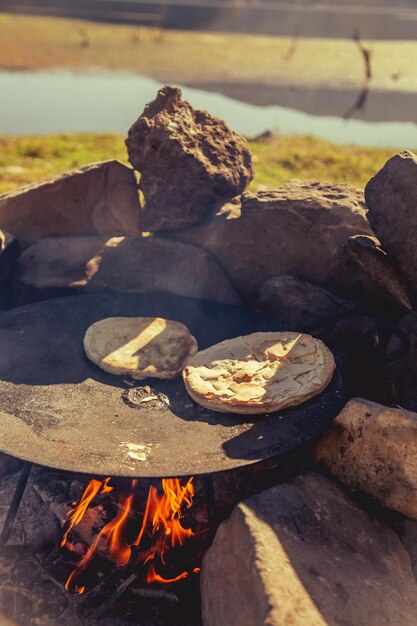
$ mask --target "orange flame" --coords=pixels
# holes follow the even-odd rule
[[[156,537],[151,553],[144,562],[154,561],[157,555],[165,566],[165,554],[167,550],[183,543],[194,535],[193,530],[184,528],[181,524],[182,512],[181,508],[184,506],[188,508],[192,505],[194,492],[192,476],[182,488],[179,478],[162,480],[163,495],[160,497],[155,487],[150,487],[141,529],[134,545],[139,546],[146,527],[150,520],[152,521],[152,529],[151,534]],[[188,576],[187,572],[183,572],[180,576],[173,579],[164,579],[155,572],[155,566],[152,562],[147,577],[147,582],[174,582]]]
[[[88,507],[91,502],[98,493],[107,493],[112,491],[114,487],[108,486],[110,478],[106,478],[103,482],[93,479],[86,488],[78,504],[73,502],[74,509],[70,510],[68,514],[69,525],[61,541],[61,547],[66,546],[68,535],[74,526],[80,523],[83,518]]]
[[[119,567],[127,564],[130,558],[131,552],[130,546],[123,541],[123,532],[126,521],[130,512],[133,499],[133,494],[125,499],[123,497],[120,502],[121,507],[116,517],[104,526],[69,577],[65,585],[66,590],[70,588],[72,581],[76,580],[85,569],[91,560],[100,542],[108,548],[109,555]]]
[[[181,574],[174,578],[168,579],[163,578],[163,577],[156,573],[155,568],[153,562],[149,569],[147,577],[145,582],[151,583],[170,584],[178,581],[182,579],[188,578],[189,574],[185,571],[181,573]]]
[[[119,511],[115,518],[106,524],[94,540],[67,580],[65,588],[74,587],[77,593],[83,593],[86,587],[78,587],[76,581],[89,564],[98,547],[107,551],[111,560],[119,567],[127,564],[131,557],[131,546],[139,547],[145,534],[155,539],[150,552],[144,560],[143,556],[138,558],[138,564],[151,563],[146,580],[150,583],[155,582],[166,584],[187,578],[189,574],[185,571],[173,578],[165,578],[155,571],[155,558],[165,565],[165,555],[168,550],[183,543],[194,535],[193,531],[182,526],[182,509],[192,506],[194,491],[192,477],[182,487],[180,479],[162,479],[163,494],[159,495],[156,487],[150,487],[140,529],[134,541],[129,544],[126,540],[126,524],[131,514],[136,480],[132,481],[132,492],[128,495],[120,498]],[[61,543],[71,549],[68,535],[72,528],[81,521],[89,505],[95,496],[112,490],[107,479],[102,483],[96,480],[90,481],[78,504],[68,515],[70,523]]]

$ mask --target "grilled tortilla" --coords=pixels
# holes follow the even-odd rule
[[[253,334],[224,341],[199,352],[188,361],[183,371],[183,379],[187,390],[192,399],[202,406],[214,411],[247,414],[259,414],[272,412],[297,405],[319,394],[330,383],[335,367],[335,363],[333,355],[323,342],[309,335],[290,332],[258,332]]]
[[[170,379],[180,374],[188,357],[194,355],[198,349],[196,340],[190,333],[187,327],[181,323],[156,317],[152,318],[140,317],[129,318],[123,317],[113,317],[101,320],[93,324],[88,328],[84,338],[84,349],[88,358],[105,371],[118,375],[126,375],[138,380],[142,380],[149,377],[164,379]]]

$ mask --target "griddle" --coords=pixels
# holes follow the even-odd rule
[[[23,306],[0,315],[0,450],[22,460],[56,469],[91,475],[153,478],[208,474],[240,467],[283,453],[318,435],[341,409],[343,402],[341,376],[337,370],[328,388],[316,398],[297,407],[263,416],[238,415],[218,413],[202,408],[190,399],[180,378],[168,381],[155,380],[135,381],[105,373],[88,360],[83,351],[83,338],[86,330],[92,323],[110,316],[159,316],[185,323],[197,340],[201,349],[225,339],[257,331],[285,330],[284,325],[243,308],[168,294],[108,294],[73,296]],[[153,399],[143,402],[147,394]]]

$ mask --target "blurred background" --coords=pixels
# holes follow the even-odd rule
[[[0,0],[0,192],[101,158],[126,158],[122,137],[163,83],[173,83],[182,87],[184,97],[194,105],[224,118],[231,128],[249,137],[258,167],[254,186],[260,189],[278,185],[289,178],[311,178],[363,184],[394,150],[417,148],[417,0],[372,0],[174,0]]]

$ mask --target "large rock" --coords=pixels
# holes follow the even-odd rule
[[[78,170],[66,173],[46,181],[23,187],[9,193],[0,195],[0,226],[17,236],[21,244],[27,245],[42,237],[50,235],[93,235],[97,234],[116,235],[137,235],[139,231],[139,218],[140,206],[136,180],[133,170],[114,160],[89,165]]]
[[[413,290],[417,291],[417,244],[415,234],[417,227],[417,156],[411,152],[405,151],[391,157],[384,166],[367,184],[365,190],[365,196],[369,211],[368,217],[376,234],[382,243],[384,250],[388,253],[389,257],[409,283]]]
[[[214,259],[202,249],[189,245],[155,238],[127,237],[78,237],[52,238],[41,239],[28,248],[19,259],[14,277],[13,288],[16,303],[21,304],[32,301],[77,293],[111,291],[135,292],[152,291],[164,291],[182,295],[205,298],[238,305],[240,300],[228,279]]]
[[[347,253],[352,265],[353,272],[357,274],[357,279],[364,291],[376,297],[378,300],[392,303],[406,310],[412,310],[413,306],[411,301],[411,297],[408,286],[402,278],[393,267],[386,252],[382,248],[377,238],[364,235],[356,235],[349,238],[347,242]]]
[[[362,399],[353,399],[348,403],[316,445],[314,455],[315,460],[350,488],[368,493],[384,505],[410,517],[417,518],[417,414],[401,409],[391,408]]]
[[[230,519],[219,527],[213,544],[204,557],[201,582],[203,622],[204,626],[380,626],[415,626],[417,611],[417,588],[411,568],[409,557],[393,531],[363,511],[343,494],[337,486],[323,477],[311,474],[296,478],[293,482],[276,486],[239,504],[233,512]]]
[[[240,201],[227,204],[209,222],[171,235],[177,239],[200,246],[212,253],[225,270],[240,293],[247,298],[256,301],[261,285],[271,277],[284,274],[292,275],[326,287],[334,287],[343,293],[355,278],[347,272],[344,247],[349,237],[358,233],[372,234],[365,215],[365,206],[362,193],[348,185],[336,185],[318,182],[313,183],[292,181],[273,191],[260,192],[256,194],[245,193]]]
[[[223,121],[204,111],[194,110],[188,102],[181,100],[181,92],[177,87],[165,86],[159,91],[155,100],[146,106],[145,110],[129,131],[126,143],[132,166],[141,173],[140,188],[144,195],[143,230],[154,231],[187,227],[203,219],[218,202],[224,202],[243,192],[253,177],[250,153],[245,139],[230,130]]]
[[[292,276],[279,276],[270,279],[261,287],[259,304],[266,313],[284,321],[292,328],[302,331],[309,331],[328,324],[333,320],[348,313],[352,313],[355,309],[354,303],[339,298],[322,288]]]

